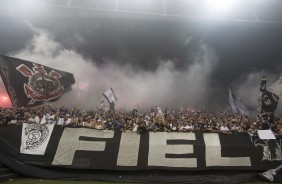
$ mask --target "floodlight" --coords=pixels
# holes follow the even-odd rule
[[[207,4],[209,11],[210,12],[215,14],[224,12],[228,12],[228,11],[232,10],[232,9],[235,5],[236,4],[236,0],[207,0]]]

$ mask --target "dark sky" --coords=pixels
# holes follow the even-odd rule
[[[217,65],[211,75],[213,82],[221,88],[225,88],[229,84],[238,83],[242,80],[241,76],[253,72],[265,70],[278,75],[281,73],[282,47],[282,24],[232,22],[204,20],[200,21],[177,18],[168,18],[149,15],[140,15],[113,13],[79,9],[69,9],[54,7],[49,7],[45,10],[19,11],[15,8],[12,12],[13,5],[1,6],[0,23],[0,53],[5,54],[10,54],[25,47],[26,42],[32,38],[33,34],[28,26],[27,21],[35,27],[43,28],[49,31],[57,42],[61,43],[66,48],[75,50],[84,56],[90,58],[99,65],[103,65],[105,60],[110,59],[121,64],[131,63],[136,70],[147,70],[154,71],[162,60],[168,59],[173,61],[177,68],[180,70],[190,65],[192,61],[189,59],[189,55],[197,44],[201,42],[205,43],[211,47],[215,52],[219,60]]]

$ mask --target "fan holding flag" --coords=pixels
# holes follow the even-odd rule
[[[277,94],[270,92],[266,89],[266,85],[267,79],[264,75],[261,80],[260,88],[261,94],[259,99],[260,105],[260,113],[264,120],[263,127],[263,129],[268,129],[270,125],[274,123],[274,113],[277,108],[279,97]]]
[[[108,101],[110,105],[110,111],[113,112],[114,112],[115,103],[117,100],[117,99],[112,88],[110,88],[110,89],[104,92],[103,95]]]

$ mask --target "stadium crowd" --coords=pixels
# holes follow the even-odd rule
[[[103,130],[126,131],[131,131],[139,133],[143,133],[148,131],[159,132],[195,132],[199,131],[204,132],[221,132],[227,134],[235,134],[241,132],[247,132],[253,135],[258,130],[263,129],[266,124],[272,131],[278,135],[282,135],[282,119],[278,119],[276,118],[274,123],[269,123],[264,120],[262,116],[256,116],[256,118],[251,118],[237,114],[233,114],[226,111],[224,112],[209,112],[206,110],[194,112],[194,110],[185,109],[185,110],[181,109],[177,111],[172,111],[163,113],[159,107],[153,107],[147,111],[141,112],[136,107],[131,111],[109,111],[98,107],[96,111],[78,110],[74,108],[58,107],[52,107],[51,104],[34,109],[18,108],[17,110],[13,110],[6,108],[0,108],[0,124],[15,125],[19,125],[23,123],[30,123],[45,124],[49,123],[64,127],[85,127]]]

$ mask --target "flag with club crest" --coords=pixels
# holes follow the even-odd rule
[[[46,102],[54,101],[58,99],[67,91],[72,87],[70,86],[76,82],[72,73],[59,70],[36,63],[33,62],[15,58],[1,55],[0,58],[0,72],[3,82],[10,97],[12,103],[14,107],[31,106],[41,105]]]

